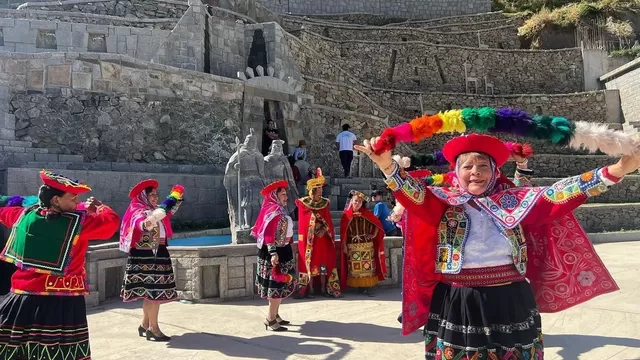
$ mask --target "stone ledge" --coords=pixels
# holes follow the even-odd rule
[[[181,19],[177,18],[130,18],[108,15],[59,11],[37,10],[24,10],[0,9],[0,17],[9,16],[14,16],[17,18],[29,18],[32,16],[41,15],[48,18],[43,19],[46,20],[51,20],[51,17],[60,16],[71,18],[102,19],[105,20],[122,22],[127,23],[157,24],[166,23],[176,23]],[[107,1],[114,1],[112,0],[104,0]]]

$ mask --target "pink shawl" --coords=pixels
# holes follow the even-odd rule
[[[142,230],[141,225],[147,217],[156,207],[152,206],[147,197],[145,191],[141,191],[130,203],[122,219],[120,230],[120,250],[129,254],[133,239],[141,236]],[[169,212],[166,217],[162,220],[164,225],[167,239],[173,236],[171,225],[169,219],[171,214]]]
[[[264,200],[257,218],[256,223],[252,229],[251,234],[257,241],[257,247],[261,249],[264,242],[265,232],[270,222],[279,216],[286,216],[287,214],[285,207],[279,203],[277,196],[278,189],[275,189],[263,198]]]

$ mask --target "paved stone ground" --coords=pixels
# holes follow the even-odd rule
[[[169,344],[148,342],[137,336],[136,330],[141,312],[140,304],[109,303],[104,307],[92,310],[89,316],[93,358],[98,360],[128,359],[133,358],[187,360],[224,359],[424,359],[420,333],[405,337],[400,335],[399,325],[396,320],[400,307],[399,289],[379,291],[378,297],[371,299],[352,294],[342,299],[286,300],[281,309],[281,315],[295,324],[288,333],[275,333],[265,330],[261,323],[266,313],[265,302],[257,300],[210,304],[192,304],[172,303],[161,307],[161,326],[165,333],[174,337]],[[637,260],[640,255],[640,241],[596,245],[597,250],[621,287],[621,291],[596,298],[590,302],[561,313],[543,315],[543,321],[547,360],[640,360],[640,266]]]

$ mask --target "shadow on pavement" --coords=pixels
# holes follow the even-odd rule
[[[324,321],[308,321],[300,325],[300,335],[310,337],[323,337],[338,338],[356,342],[379,343],[394,343],[398,344],[419,343],[422,339],[421,332],[417,332],[408,336],[402,336],[399,323],[397,328],[365,323],[341,323],[322,320]]]
[[[245,338],[204,332],[200,333],[188,333],[181,335],[173,336],[168,344],[169,348],[179,349],[202,350],[216,351],[230,357],[261,359],[285,358],[290,355],[329,355],[324,359],[331,360],[337,360],[342,358],[351,351],[351,345],[327,339],[307,338],[297,338],[277,335],[273,335],[251,338]]]
[[[557,353],[565,360],[570,360],[579,359],[581,355],[595,349],[604,347],[608,345],[620,346],[632,348],[640,348],[640,339],[609,337],[589,335],[557,334],[544,334],[543,339],[545,348],[556,347],[563,348]]]

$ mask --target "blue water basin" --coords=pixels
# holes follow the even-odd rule
[[[169,246],[209,246],[228,245],[232,243],[231,235],[216,235],[214,236],[205,236],[189,238],[175,239],[171,239],[167,242]],[[297,242],[297,234],[293,236],[293,240]],[[335,239],[339,239],[338,234]]]

